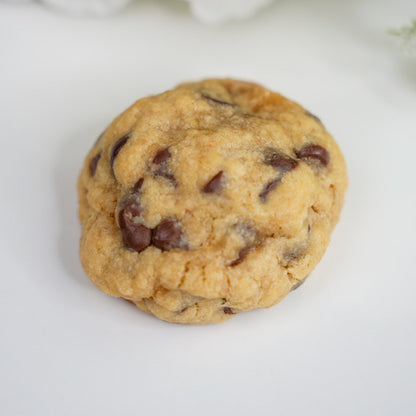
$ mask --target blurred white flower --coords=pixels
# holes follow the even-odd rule
[[[107,15],[115,12],[119,10],[128,4],[132,0],[37,0],[46,5],[59,10],[73,14],[88,15]]]
[[[272,2],[274,0],[184,0],[189,3],[191,11],[199,20],[209,23],[219,23],[234,19],[244,19],[249,17],[254,14],[257,10]],[[108,15],[121,9],[133,0],[0,0],[12,3],[20,3],[32,1],[37,1],[57,10],[71,14],[84,15]],[[170,0],[174,2],[179,0]]]

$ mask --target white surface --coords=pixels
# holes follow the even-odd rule
[[[400,25],[416,14],[415,1],[334,1],[314,0],[278,1],[251,21],[214,27],[201,25],[191,18],[185,2],[147,0],[134,4],[117,16],[105,20],[70,19],[34,5],[13,6],[0,3],[0,42],[1,192],[0,414],[7,416],[184,415],[406,415],[416,414],[415,248],[416,216],[415,165],[416,61],[403,56],[384,31],[386,27]],[[206,76],[230,76],[257,81],[294,99],[321,117],[343,149],[349,167],[350,186],[343,214],[324,259],[304,285],[272,309],[245,313],[221,325],[190,327],[164,323],[96,290],[84,275],[77,256],[79,232],[75,183],[85,153],[109,121],[137,98],[168,89],[179,82]]]
[[[253,15],[261,8],[272,2],[274,0],[194,0],[187,0],[189,2],[192,13],[199,19],[204,22],[217,23],[235,19],[246,19]]]

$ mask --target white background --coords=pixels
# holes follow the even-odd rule
[[[153,0],[136,2],[114,17],[96,20],[65,17],[36,5],[0,4],[0,114],[1,154],[0,255],[1,259],[0,330],[0,414],[5,416],[184,415],[401,415],[416,415],[416,301],[416,220],[416,58],[406,57],[384,30],[403,24],[416,16],[416,3],[412,0],[379,1],[279,0],[250,20],[209,27],[194,20],[184,2]],[[243,313],[227,323],[197,327],[164,323],[120,300],[103,295],[86,278],[77,259],[79,228],[75,184],[84,155],[109,121],[139,97],[164,91],[180,82],[209,76],[228,76],[257,81],[296,100],[319,116],[337,139],[347,159],[350,181],[345,208],[324,259],[303,286],[272,309]]]

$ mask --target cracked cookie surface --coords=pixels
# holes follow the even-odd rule
[[[256,84],[227,79],[183,84],[171,91],[139,100],[117,118],[99,138],[87,156],[78,182],[79,214],[82,224],[80,258],[86,274],[105,293],[132,301],[137,307],[166,321],[198,324],[224,321],[243,311],[272,306],[304,281],[322,257],[340,213],[347,184],[345,163],[339,148],[318,118],[297,104]]]

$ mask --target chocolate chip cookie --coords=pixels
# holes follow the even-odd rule
[[[274,305],[304,281],[322,257],[340,213],[347,184],[346,166],[340,150],[319,119],[299,105],[256,84],[227,79],[221,80],[210,79],[201,82],[183,84],[171,91],[139,100],[114,120],[96,142],[87,156],[78,184],[82,231],[80,255],[85,272],[98,288],[108,294],[129,300],[141,309],[167,321],[198,324],[224,321],[241,312]]]

